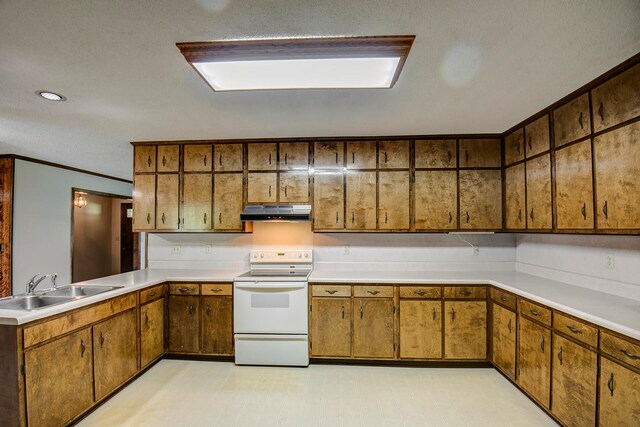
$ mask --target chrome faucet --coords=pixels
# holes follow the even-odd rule
[[[48,277],[51,279],[52,288],[57,288],[57,284],[56,282],[57,278],[57,274],[49,274],[43,275],[38,279],[36,280],[40,274],[37,274],[31,278],[28,282],[26,286],[26,294],[29,295],[33,294],[36,288],[42,281]]]

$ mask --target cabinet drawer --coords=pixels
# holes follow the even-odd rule
[[[317,297],[351,297],[351,286],[345,285],[312,285],[312,296]]]
[[[387,298],[393,298],[393,293],[394,287],[392,286],[376,285],[378,286],[354,286],[354,297],[364,297]]]
[[[179,284],[170,284],[170,295],[199,295],[199,284]]]
[[[519,299],[518,304],[520,314],[524,315],[545,325],[551,327],[551,310],[539,305],[523,299]]]
[[[228,296],[232,295],[232,284],[202,284],[201,295]]]
[[[590,326],[580,321],[556,312],[553,318],[553,323],[554,329],[588,345],[597,348],[598,340],[598,329],[592,326]]]
[[[486,298],[486,287],[472,286],[465,287],[444,287],[444,297],[448,299],[471,299]]]
[[[512,294],[499,290],[495,288],[491,288],[490,293],[491,299],[513,310],[517,309],[516,308],[516,296]]]
[[[400,289],[400,298],[433,299],[441,298],[442,291],[440,287],[427,287],[405,286],[401,286]]]
[[[143,304],[151,300],[163,295],[163,285],[157,285],[140,291],[140,304]]]
[[[606,332],[602,332],[600,340],[600,347],[602,352],[610,355],[615,358],[639,369],[640,369],[640,345],[635,343],[630,342],[612,335]]]

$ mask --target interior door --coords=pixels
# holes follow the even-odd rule
[[[133,218],[128,216],[128,212],[132,209],[133,205],[132,203],[122,203],[120,213],[120,273],[130,272],[134,270],[134,237],[132,219]]]

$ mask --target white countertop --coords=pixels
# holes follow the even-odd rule
[[[527,274],[514,272],[466,271],[405,271],[401,272],[387,271],[344,271],[314,270],[309,279],[310,283],[383,283],[406,284],[490,284],[554,308],[609,329],[640,340],[640,301],[595,291]],[[81,283],[88,285],[100,285],[123,286],[121,289],[63,304],[33,311],[0,310],[0,324],[18,325],[61,313],[156,284],[171,281],[229,282],[245,270],[149,269],[97,279]]]

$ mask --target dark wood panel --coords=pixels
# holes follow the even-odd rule
[[[196,353],[200,351],[200,297],[196,296],[169,296],[169,351],[181,353]]]
[[[202,352],[207,354],[224,355],[233,355],[233,298],[230,296],[208,296],[202,298]]]
[[[11,240],[12,226],[13,172],[14,164],[14,160],[10,158],[2,158],[0,161],[0,261],[0,298],[8,296],[12,294],[12,244]]]

